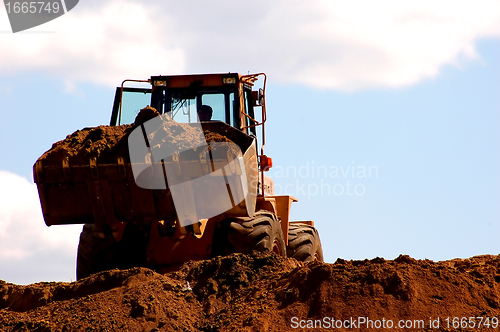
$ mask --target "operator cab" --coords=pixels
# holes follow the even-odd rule
[[[140,109],[148,105],[155,108],[161,114],[167,114],[177,122],[186,123],[199,122],[197,111],[202,105],[210,106],[213,110],[211,121],[222,121],[250,135],[256,135],[255,126],[254,106],[252,90],[253,82],[243,80],[238,73],[223,74],[188,75],[178,76],[153,76],[149,81],[141,81],[127,80],[123,82],[138,82],[144,84],[148,84],[151,88],[117,87],[110,125],[116,125],[132,123],[137,115]]]

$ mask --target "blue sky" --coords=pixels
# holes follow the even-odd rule
[[[477,44],[482,60],[460,67],[446,66],[438,77],[401,89],[381,89],[349,93],[311,90],[295,86],[269,90],[269,110],[278,109],[277,114],[270,114],[269,127],[287,128],[283,131],[269,131],[267,151],[270,155],[276,154],[275,165],[294,165],[312,171],[313,166],[361,167],[377,166],[378,176],[360,180],[357,175],[337,178],[299,178],[300,183],[316,184],[319,189],[322,183],[337,184],[362,184],[366,188],[365,195],[315,195],[308,198],[306,193],[294,207],[293,214],[299,220],[312,218],[322,233],[327,260],[334,261],[337,256],[358,259],[380,256],[393,258],[402,253],[418,258],[440,260],[482,254],[496,254],[500,249],[497,239],[500,234],[499,218],[500,182],[498,171],[500,164],[500,96],[497,92],[500,85],[500,44],[496,41],[484,41]],[[279,177],[276,181],[285,186],[298,180]],[[294,148],[284,155],[280,153],[281,147],[290,144]]]
[[[300,198],[292,207],[292,220],[314,220],[322,238],[325,260],[371,258],[379,256],[391,259],[401,254],[436,260],[500,253],[500,175],[500,74],[500,8],[495,2],[485,1],[471,9],[464,5],[455,5],[450,12],[426,2],[416,7],[395,6],[366,17],[352,6],[317,0],[304,7],[299,2],[263,1],[260,13],[247,13],[255,31],[245,26],[240,33],[248,35],[248,45],[223,24],[207,25],[203,1],[184,22],[180,20],[191,9],[173,1],[168,12],[164,2],[152,1],[149,9],[139,2],[95,1],[81,3],[65,16],[34,29],[35,33],[10,34],[5,12],[0,9],[0,95],[2,120],[0,124],[0,279],[18,283],[57,280],[74,280],[76,249],[80,227],[45,227],[31,173],[33,162],[53,144],[78,129],[108,123],[116,85],[126,78],[147,79],[150,75],[222,71],[257,72],[264,71],[268,74],[267,97],[268,116],[266,153],[273,158],[274,168],[269,173],[275,180],[276,188]],[[164,31],[158,32],[152,22],[156,16],[164,14],[168,19]],[[236,10],[241,18],[245,17],[238,5],[217,1]],[[327,175],[311,175],[319,169],[328,169]],[[331,176],[336,168],[339,177]],[[211,12],[216,17],[225,13]]]

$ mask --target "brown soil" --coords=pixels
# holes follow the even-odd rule
[[[134,124],[115,126],[101,126],[81,129],[77,131],[58,142],[54,143],[51,149],[43,154],[39,159],[46,165],[61,165],[63,159],[68,158],[69,165],[88,165],[91,158],[96,158],[97,164],[112,163],[117,163],[117,157],[123,157],[126,162],[130,162],[128,150],[128,135],[139,125],[159,115],[155,109],[148,106],[140,111],[135,120]],[[193,142],[198,142],[203,139],[202,133],[188,124],[176,122],[167,115],[161,115],[163,120],[157,128],[148,127],[149,134],[148,138],[152,149],[156,149],[166,144],[177,147],[179,151],[193,147]],[[203,134],[207,142],[233,142],[226,137],[206,130]]]
[[[440,262],[413,259],[405,255],[391,261],[380,258],[361,261],[347,261],[340,259],[333,264],[315,262],[304,264],[293,259],[264,254],[243,255],[235,254],[227,257],[218,257],[208,261],[188,262],[177,271],[162,275],[142,267],[123,271],[114,270],[100,273],[73,283],[40,283],[24,286],[0,282],[0,330],[5,331],[282,331],[319,330],[318,319],[324,322],[336,319],[358,321],[358,317],[365,317],[377,324],[389,324],[390,319],[395,326],[401,320],[424,320],[425,327],[407,330],[461,330],[453,327],[453,317],[482,317],[484,325],[480,328],[462,328],[463,331],[477,330],[492,331],[500,313],[500,256],[484,256]],[[316,329],[292,329],[294,323],[306,327],[316,323]],[[439,317],[439,328],[429,329],[430,318],[436,323]],[[354,330],[375,330],[358,325]],[[475,318],[474,322],[478,324],[481,318]]]

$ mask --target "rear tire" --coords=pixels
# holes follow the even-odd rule
[[[139,266],[145,266],[146,262],[146,252],[147,240],[144,232],[139,229],[136,225],[132,224],[127,225],[121,240],[117,242],[110,232],[97,232],[95,224],[85,224],[81,233],[77,256],[77,265],[76,272],[77,280],[87,277],[95,273],[112,269],[126,269]]]
[[[318,231],[312,226],[304,224],[290,224],[289,227],[288,239],[287,254],[288,257],[292,257],[303,262],[308,262],[316,260],[323,262],[323,253]]]
[[[225,226],[227,233],[227,239],[225,243],[224,253],[227,255],[234,253],[241,253],[248,254],[253,251],[264,252],[272,251],[278,255],[286,257],[286,248],[283,234],[280,223],[275,215],[269,212],[257,212],[253,218],[233,218],[226,220],[227,224]]]

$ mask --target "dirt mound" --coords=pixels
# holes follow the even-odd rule
[[[100,273],[73,283],[43,283],[21,286],[0,282],[0,330],[5,331],[227,331],[258,331],[317,330],[343,324],[362,331],[392,326],[396,330],[401,321],[410,330],[479,330],[490,331],[499,328],[500,302],[500,256],[484,256],[440,262],[413,259],[407,256],[401,256],[391,262],[380,258],[361,261],[347,261],[340,259],[333,264],[315,262],[302,264],[293,259],[257,253],[252,255],[236,254],[204,261],[186,263],[178,271],[162,275],[142,267],[123,271],[115,270]]]
[[[155,108],[147,107],[140,111],[135,120],[134,124],[115,126],[101,126],[81,129],[77,131],[58,142],[54,143],[50,150],[44,153],[39,159],[46,165],[60,165],[63,159],[68,158],[69,165],[88,165],[90,159],[95,158],[98,164],[111,163],[117,164],[117,157],[123,157],[126,162],[130,162],[128,147],[128,136],[137,126],[159,115]],[[230,139],[220,134],[211,132],[207,130],[202,131],[195,128],[186,123],[178,123],[165,114],[161,116],[161,121],[150,123],[147,129],[149,133],[148,138],[152,149],[159,149],[166,144],[174,146],[180,151],[190,149],[197,142],[226,142],[233,143]],[[233,152],[237,154],[238,150]]]

